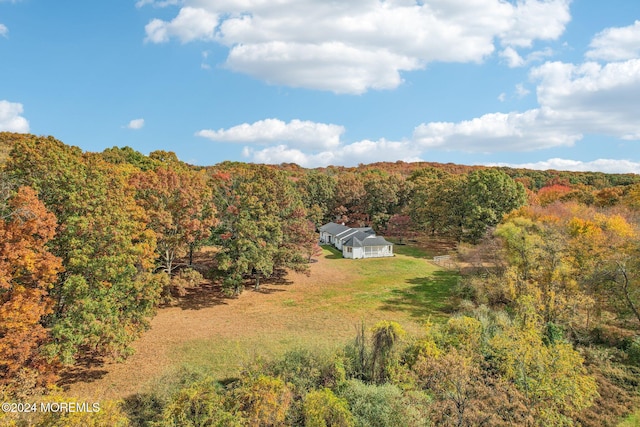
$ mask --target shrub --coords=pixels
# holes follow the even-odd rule
[[[426,419],[420,410],[421,404],[414,405],[404,397],[402,392],[397,386],[390,384],[377,385],[364,383],[357,380],[349,380],[338,390],[338,395],[348,401],[351,412],[354,418],[355,426],[360,427],[381,427],[414,426],[425,425]]]
[[[242,379],[234,390],[233,395],[239,405],[240,410],[250,426],[279,426],[283,424],[292,399],[292,394],[288,385],[281,379],[259,374],[256,378],[251,376]]]
[[[351,427],[354,425],[353,416],[349,410],[348,403],[345,399],[337,397],[330,389],[324,388],[325,389],[312,391],[305,396],[304,405],[304,418],[306,427]]]
[[[184,388],[177,392],[165,407],[162,416],[161,421],[156,424],[160,427],[194,427],[198,426],[227,427],[242,427],[241,419],[235,414],[225,408],[225,398],[219,392],[219,385],[211,379],[206,379]]]
[[[626,348],[626,352],[630,363],[640,367],[640,336],[637,336],[632,339],[630,339],[628,344]]]
[[[203,278],[202,274],[195,270],[190,268],[186,268],[181,270],[175,275],[171,278],[171,286],[174,290],[178,296],[186,296],[186,288],[191,288],[201,283]]]
[[[287,383],[292,385],[293,391],[302,396],[311,390],[321,387],[333,387],[345,380],[345,376],[342,358],[340,355],[327,355],[305,349],[298,349],[286,353],[279,359],[266,365],[264,371],[275,377],[281,378]]]
[[[166,402],[161,399],[156,393],[137,393],[124,399],[122,406],[123,410],[127,415],[131,423],[132,427],[146,427],[161,420],[164,408]]]
[[[397,366],[398,360],[396,353],[397,344],[406,333],[398,323],[391,321],[379,321],[372,329],[371,371],[371,378],[379,383],[383,383],[388,380],[391,373]]]
[[[312,390],[325,387],[332,388],[345,381],[344,358],[339,354],[332,354],[304,349],[297,349],[286,353],[280,358],[255,371],[257,373],[261,372],[281,379],[290,386],[292,393],[292,401],[286,417],[287,425],[302,425],[304,421],[303,398]]]

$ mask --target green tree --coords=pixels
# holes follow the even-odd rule
[[[220,223],[214,230],[214,243],[221,248],[217,255],[218,267],[225,275],[223,284],[228,291],[237,295],[241,292],[245,277],[252,276],[254,280],[254,288],[259,289],[261,278],[270,277],[276,269],[289,268],[301,271],[308,269],[308,252],[305,248],[312,237],[315,242],[315,233],[311,233],[299,195],[291,183],[283,173],[265,166],[248,166],[230,173],[219,173],[214,179],[216,183],[214,199],[220,218]]]
[[[438,234],[452,237],[458,240],[463,236],[463,228],[466,212],[465,193],[466,179],[465,175],[455,175],[439,173],[431,175],[425,172],[413,178],[413,195],[408,210],[413,222],[421,229],[433,235]]]
[[[399,174],[391,174],[378,170],[372,170],[362,175],[362,177],[365,193],[365,210],[373,225],[377,229],[384,229],[392,215],[399,210],[403,196],[404,180]]]
[[[568,324],[576,314],[572,302],[580,301],[578,282],[581,272],[573,266],[568,237],[559,224],[551,220],[547,221],[516,215],[497,227],[495,234],[503,240],[510,266],[512,287],[511,296],[512,300],[523,295],[539,295],[539,302],[542,307],[544,322],[562,321]]]
[[[335,205],[332,213],[334,217],[343,222],[362,226],[368,223],[370,219],[365,210],[365,201],[366,191],[360,174],[352,172],[344,172],[336,175],[336,180]]]
[[[392,384],[367,384],[357,380],[348,380],[338,391],[338,395],[348,401],[350,410],[353,416],[355,426],[360,427],[376,426],[381,427],[412,426],[424,425],[425,421],[415,422],[412,411],[416,408],[403,398],[403,394],[399,387]]]
[[[302,199],[305,208],[310,216],[309,218],[316,226],[320,226],[332,220],[332,213],[336,190],[336,179],[331,175],[313,170],[304,175],[297,183]]]
[[[123,147],[114,147],[105,149],[101,154],[103,159],[108,162],[114,164],[121,164],[126,163],[131,165],[142,171],[146,171],[151,170],[157,166],[157,162],[130,147],[127,146]]]
[[[485,233],[487,228],[497,225],[502,219],[503,215],[525,204],[526,200],[526,193],[523,185],[516,182],[503,172],[493,169],[485,169],[472,172],[468,175],[465,190],[465,208],[464,222],[465,238],[476,243]]]

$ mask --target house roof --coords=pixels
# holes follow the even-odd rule
[[[330,222],[320,227],[319,230],[322,232],[326,232],[335,236],[336,235],[340,233],[352,229],[342,224],[338,224],[333,222]]]
[[[375,233],[371,227],[362,227],[360,228],[351,228],[347,230],[345,230],[341,232],[336,235],[336,238],[341,239],[345,239],[350,237],[357,233],[359,233],[365,236],[368,235],[375,235]]]
[[[393,245],[381,236],[376,236],[374,230],[370,227],[351,228],[342,224],[332,222],[324,225],[318,229],[322,232],[326,232],[334,236],[338,239],[346,240],[343,244],[344,246],[357,247],[367,247]]]
[[[369,235],[369,236],[362,234],[357,234],[352,236],[348,241],[344,243],[344,246],[356,247],[363,247],[382,246],[393,245],[381,236]]]

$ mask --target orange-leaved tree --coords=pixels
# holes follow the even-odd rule
[[[38,382],[43,383],[50,379],[53,364],[40,354],[41,346],[49,339],[49,333],[41,324],[43,317],[51,313],[53,304],[48,292],[49,288],[56,282],[58,273],[62,271],[62,264],[59,258],[50,253],[46,245],[55,236],[56,222],[55,215],[47,211],[43,203],[39,201],[34,190],[29,187],[21,187],[15,194],[9,194],[9,187],[5,187],[4,194],[0,203],[0,385],[11,383],[22,370],[29,370],[36,374]]]

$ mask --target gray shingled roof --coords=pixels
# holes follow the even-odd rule
[[[344,242],[344,246],[357,247],[365,247],[378,246],[393,245],[380,236],[375,236],[374,230],[370,227],[352,228],[344,225],[331,222],[320,227],[319,230],[333,235],[338,239],[346,237],[349,238]]]
[[[358,233],[363,236],[362,239],[365,236],[371,235],[375,235],[375,233],[371,227],[362,227],[360,228],[351,228],[340,233],[336,235],[336,238],[339,239],[349,238],[352,236],[356,235]]]
[[[336,235],[342,232],[350,229],[350,227],[332,222],[330,222],[320,227],[319,230],[322,232],[326,232],[335,236]]]
[[[362,247],[362,241],[366,238],[368,234],[367,234],[363,231],[357,231],[356,233],[351,236],[350,237],[350,238],[343,243],[344,246],[361,247]]]
[[[355,247],[363,247],[380,246],[393,245],[387,241],[381,236],[369,236],[362,234],[357,234],[352,236],[348,241],[344,243],[344,246]]]

